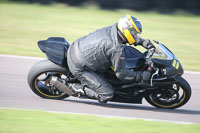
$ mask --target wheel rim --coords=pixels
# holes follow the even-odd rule
[[[184,90],[181,86],[177,84],[173,84],[170,88],[164,88],[157,91],[149,96],[150,101],[156,105],[160,107],[169,108],[170,108],[180,105],[185,99],[185,95],[186,95]]]
[[[43,95],[47,97],[56,98],[62,97],[62,96],[66,95],[65,93],[61,91],[57,88],[56,87],[51,85],[50,82],[51,75],[52,76],[56,76],[64,80],[64,78],[65,80],[67,76],[59,72],[45,72],[40,74],[35,78],[34,85],[35,87],[38,92]]]

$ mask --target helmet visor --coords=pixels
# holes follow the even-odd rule
[[[135,40],[138,40],[139,39],[141,34],[138,33],[134,28],[130,28],[129,30],[132,36]]]

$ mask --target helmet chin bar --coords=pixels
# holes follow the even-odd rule
[[[131,34],[133,37],[135,41],[134,43],[130,44],[122,32],[118,29],[117,30],[118,34],[121,39],[121,40],[123,44],[127,44],[127,42],[130,46],[131,45],[137,46],[138,41],[139,43],[140,34],[136,33],[137,34],[137,38],[135,38],[135,36]]]
[[[120,37],[123,44],[129,43],[128,42],[128,41],[124,35],[122,34],[120,30],[116,30],[118,31],[119,38]]]

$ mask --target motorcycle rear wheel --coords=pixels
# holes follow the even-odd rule
[[[50,99],[60,100],[66,98],[70,96],[68,95],[63,92],[62,92],[56,88],[54,88],[52,89],[50,84],[47,82],[49,74],[51,77],[52,75],[55,76],[62,78],[66,78],[70,71],[65,68],[55,64],[52,62],[48,60],[42,60],[34,65],[29,71],[28,75],[28,79],[27,79],[29,86],[34,93],[39,96],[43,98]]]
[[[170,101],[170,98],[166,96],[168,94],[162,94],[162,90],[152,93],[145,97],[146,101],[153,106],[158,108],[171,109],[179,108],[180,107],[187,103],[191,96],[191,88],[187,81],[183,78],[181,76],[177,83],[172,85],[172,87],[171,92],[169,90],[168,93],[174,93],[173,94],[173,98],[172,96]],[[179,94],[180,92],[181,90],[181,94]],[[165,95],[165,97],[163,96]]]

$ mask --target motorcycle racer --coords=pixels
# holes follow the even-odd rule
[[[114,90],[110,83],[106,81],[106,80],[101,74],[101,72],[107,70],[112,66],[115,73],[117,77],[122,81],[133,81],[137,82],[142,81],[146,82],[151,78],[151,73],[147,71],[131,71],[125,67],[125,62],[124,47],[126,44],[135,46],[140,45],[149,50],[149,52],[146,58],[149,58],[155,49],[154,45],[147,39],[143,39],[139,36],[142,32],[142,26],[140,21],[136,18],[127,14],[127,15],[123,16],[119,21],[111,26],[105,27],[97,30],[93,32],[86,36],[82,37],[77,40],[70,46],[67,54],[67,58],[68,66],[74,77],[81,81],[82,86],[75,84],[71,84],[69,85],[75,94],[82,94],[82,95],[86,94],[88,97],[96,99],[100,102],[107,102],[113,98]]]

